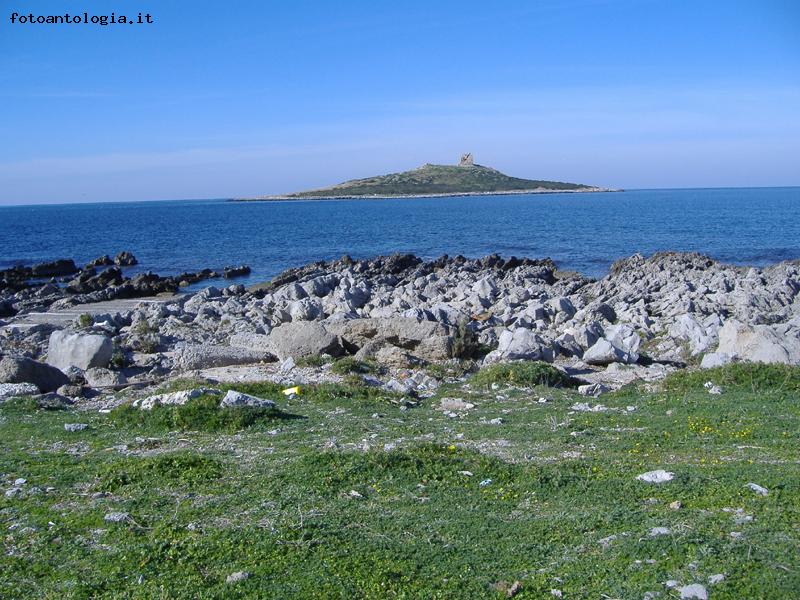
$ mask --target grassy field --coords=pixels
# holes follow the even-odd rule
[[[798,460],[800,369],[735,366],[694,375],[676,375],[657,390],[627,389],[589,402],[607,409],[590,413],[570,408],[583,399],[568,388],[524,387],[542,380],[508,372],[484,373],[475,385],[451,384],[416,408],[403,409],[376,391],[356,386],[322,386],[286,401],[270,383],[236,386],[245,391],[280,400],[280,413],[260,412],[254,420],[236,412],[219,416],[209,404],[187,409],[160,409],[144,415],[122,408],[108,414],[37,410],[31,402],[17,401],[0,407],[0,533],[0,598],[504,598],[642,598],[651,591],[663,598],[680,598],[679,586],[702,583],[711,599],[800,598],[800,466]],[[655,485],[636,480],[637,475],[657,468],[675,473],[672,481]],[[440,410],[441,398],[460,399],[475,406],[463,410]],[[711,395],[702,385],[710,379],[724,388],[721,395]],[[87,423],[90,428],[70,434],[64,423]],[[746,487],[751,481],[769,490],[765,497]],[[228,576],[241,572],[249,576],[227,583]]]

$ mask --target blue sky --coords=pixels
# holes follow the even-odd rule
[[[800,3],[790,0],[717,1],[631,0],[450,1],[228,2],[158,0],[0,2],[0,204],[227,197],[286,192],[336,183],[341,180],[416,167],[425,162],[453,163],[461,152],[473,151],[477,161],[516,176],[582,182],[615,187],[800,186]],[[112,26],[10,24],[11,12],[109,14],[151,13],[154,25]]]

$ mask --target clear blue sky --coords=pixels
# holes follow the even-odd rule
[[[335,183],[341,180],[416,167],[425,162],[453,163],[461,152],[473,151],[477,161],[517,176],[625,187],[747,186],[800,185],[800,2],[793,0],[538,0],[496,2],[461,0],[234,2],[154,0],[0,1],[0,204],[50,202],[229,197],[284,192]],[[11,12],[109,14],[151,13],[154,25],[111,26],[10,24]]]

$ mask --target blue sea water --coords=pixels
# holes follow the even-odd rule
[[[0,267],[73,257],[79,265],[99,256],[129,249],[141,262],[134,270],[151,270],[163,275],[243,263],[252,266],[252,275],[244,283],[264,282],[286,268],[349,254],[356,258],[407,251],[429,259],[445,254],[477,257],[496,252],[504,256],[551,257],[562,269],[572,269],[594,277],[603,276],[613,261],[637,252],[647,254],[662,250],[697,251],[728,263],[761,265],[800,257],[800,187],[786,188],[636,190],[618,193],[552,194],[375,200],[296,201],[239,203],[220,200],[18,206],[0,207]]]

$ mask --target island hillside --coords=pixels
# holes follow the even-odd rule
[[[263,197],[258,199],[342,198],[340,197],[393,197],[521,193],[607,191],[600,188],[581,184],[542,180],[532,180],[508,176],[495,169],[473,163],[472,154],[465,154],[458,165],[444,165],[426,164],[416,169],[403,172],[352,180],[326,188],[304,191],[278,196]]]

